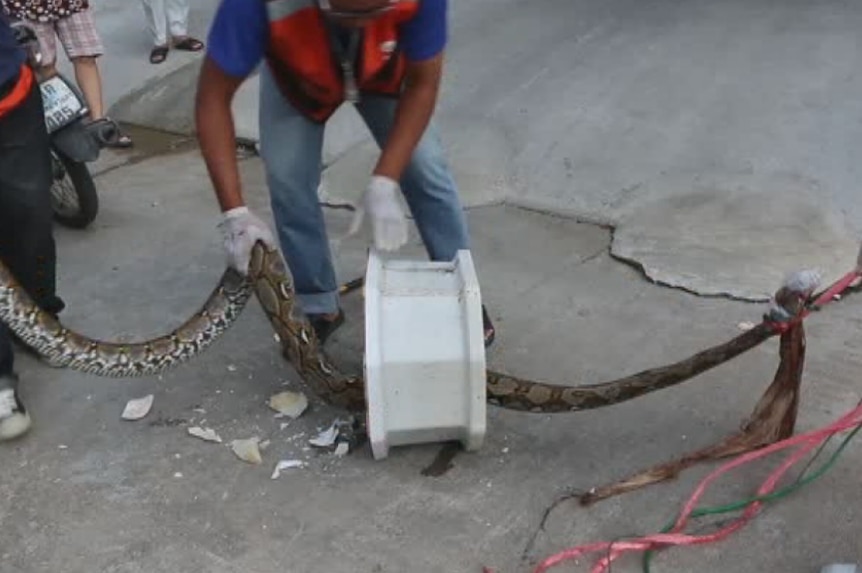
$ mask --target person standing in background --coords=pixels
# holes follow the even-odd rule
[[[183,51],[196,52],[204,49],[204,44],[199,40],[188,35],[189,0],[141,0],[149,29],[153,37],[154,46],[150,54],[150,63],[157,64],[164,62],[172,45],[174,49]]]
[[[55,40],[59,39],[68,58],[73,64],[76,82],[86,101],[91,121],[108,120],[104,114],[101,74],[96,60],[105,52],[87,0],[0,0],[7,14],[14,20],[21,20],[36,33],[43,59],[39,75],[45,77],[56,75],[57,46]],[[118,137],[104,144],[108,147],[127,148],[134,144],[126,134],[118,133]]]

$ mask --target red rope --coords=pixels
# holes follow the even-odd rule
[[[685,505],[673,528],[667,533],[660,533],[624,541],[600,542],[573,547],[546,558],[534,569],[534,573],[542,573],[559,564],[591,553],[602,552],[607,554],[592,568],[592,573],[603,573],[608,570],[612,562],[628,552],[642,552],[674,546],[696,545],[716,542],[724,539],[745,526],[758,512],[763,502],[752,502],[738,519],[717,531],[707,535],[694,535],[681,533],[708,486],[722,475],[737,467],[751,462],[771,454],[795,446],[799,446],[763,483],[757,492],[758,497],[773,492],[779,481],[790,468],[832,435],[862,424],[862,404],[835,422],[821,429],[789,438],[740,456],[718,468],[701,481]],[[853,270],[834,283],[813,302],[813,306],[821,307],[834,300],[862,276],[861,270]],[[808,316],[812,310],[810,304],[797,316],[787,322],[770,322],[777,333],[785,332]],[[492,569],[485,567],[482,573],[495,573]]]
[[[747,507],[743,515],[729,525],[711,534],[705,535],[693,535],[680,533],[709,485],[725,473],[735,468],[776,452],[795,446],[799,446],[767,479],[757,491],[758,496],[773,492],[781,478],[788,470],[830,436],[862,424],[862,406],[859,406],[837,421],[821,429],[789,438],[758,450],[742,455],[714,471],[700,482],[694,493],[685,505],[671,532],[650,535],[626,541],[600,542],[574,547],[551,556],[538,565],[533,573],[542,573],[563,562],[597,552],[610,552],[593,567],[592,573],[604,573],[612,562],[627,552],[641,552],[675,546],[696,545],[720,541],[743,527],[761,508],[763,502],[754,502]]]

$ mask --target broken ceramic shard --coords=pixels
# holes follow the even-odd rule
[[[336,419],[330,427],[320,432],[314,437],[309,440],[309,444],[314,447],[329,450],[339,457],[346,455],[357,445],[356,440],[355,425],[353,420]]]
[[[203,428],[197,426],[193,427],[189,427],[187,431],[189,435],[199,438],[203,440],[218,443],[222,443],[222,439],[213,429],[209,428]]]
[[[132,421],[141,419],[148,414],[152,406],[155,397],[152,394],[145,397],[128,401],[122,414],[123,419]]]
[[[276,418],[285,417],[289,417],[295,419],[301,415],[308,407],[308,400],[304,394],[290,391],[286,391],[274,395],[270,398],[268,403],[269,407],[277,412]]]
[[[282,471],[287,469],[300,468],[305,467],[306,463],[302,461],[293,459],[295,460],[283,460],[278,462],[270,478],[274,480],[280,477]]]
[[[332,446],[335,442],[338,435],[338,425],[336,421],[328,428],[309,440],[310,445],[322,448],[327,448]]]
[[[259,447],[259,437],[253,437],[246,439],[236,439],[231,442],[230,447],[236,456],[243,461],[253,464],[258,464],[262,463]]]

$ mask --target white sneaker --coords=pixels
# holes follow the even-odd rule
[[[17,376],[13,374],[0,377],[0,442],[14,439],[27,432],[31,425],[31,419],[17,393]]]

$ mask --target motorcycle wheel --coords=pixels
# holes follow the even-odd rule
[[[58,152],[52,151],[52,160],[53,178],[51,190],[51,200],[54,218],[58,223],[71,228],[82,229],[88,226],[96,217],[99,206],[97,190],[86,163],[73,161]]]

